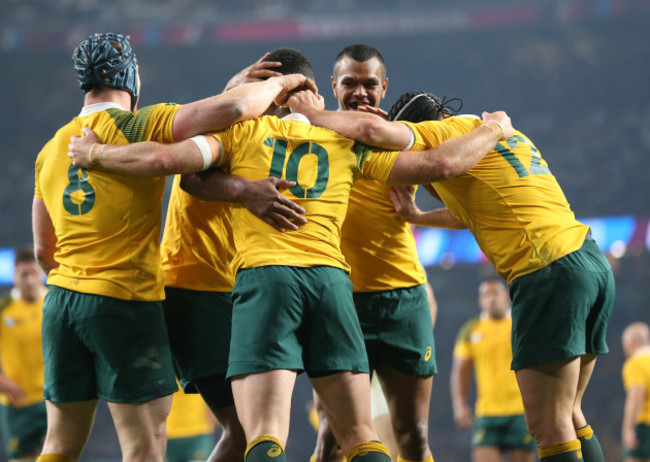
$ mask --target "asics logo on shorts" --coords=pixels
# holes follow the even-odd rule
[[[267,456],[275,458],[276,457],[280,456],[282,453],[282,449],[276,444],[274,444],[267,452]]]
[[[430,346],[428,347],[427,347],[424,358],[425,362],[429,360],[431,358],[432,352],[432,347]]]

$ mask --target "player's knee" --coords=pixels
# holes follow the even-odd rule
[[[422,460],[428,452],[428,424],[424,421],[422,422],[412,422],[408,424],[395,425],[394,430],[397,444],[400,450],[400,454],[409,455],[405,458],[409,460]]]

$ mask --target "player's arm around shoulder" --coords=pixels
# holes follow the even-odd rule
[[[323,109],[322,98],[310,91],[301,91],[292,94],[287,103],[292,112],[297,112],[306,116],[312,124],[330,129],[346,137],[368,145],[390,150],[405,149],[412,145],[413,134],[408,126],[401,122],[390,122],[379,116],[369,112],[355,111],[327,111]]]
[[[221,159],[221,143],[210,135],[199,135],[184,141],[169,144],[147,141],[124,145],[101,144],[100,140],[90,128],[83,127],[84,136],[80,137],[73,136],[69,145],[68,157],[72,159],[73,165],[89,170],[97,170],[128,175],[149,177],[188,173],[205,170],[220,163]]]
[[[470,169],[495,147],[497,141],[511,137],[514,132],[510,119],[504,111],[499,111],[492,113],[484,113],[484,123],[467,134],[450,139],[430,149],[420,152],[403,151],[399,154],[389,177],[389,184],[422,184],[445,180],[461,175]]]

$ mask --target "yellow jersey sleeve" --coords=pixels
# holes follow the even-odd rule
[[[162,241],[162,261],[165,285],[167,286],[199,291],[224,292],[231,292],[234,284],[234,275],[230,266],[236,252],[232,233],[230,203],[198,200],[180,188],[180,176],[176,175],[173,182]]]
[[[36,161],[35,197],[42,198],[56,230],[57,250],[54,257],[60,266],[49,273],[48,283],[71,290],[129,300],[154,301],[164,299],[159,241],[164,178],[146,178],[112,174],[74,167],[67,155],[70,136],[82,134],[81,127],[87,126],[93,129],[103,143],[121,144],[145,140],[173,142],[172,129],[173,118],[179,107],[171,104],[158,104],[133,112],[112,108],[77,117],[57,132],[40,153]]]
[[[27,396],[20,402],[10,402],[6,395],[0,393],[0,404],[21,407],[37,403],[43,401],[44,365],[41,344],[41,332],[43,296],[36,303],[29,303],[22,300],[13,300],[9,294],[0,303],[0,368],[5,376],[17,383]]]
[[[492,150],[470,170],[461,176],[432,184],[451,213],[466,225],[475,237],[481,249],[500,275],[510,284],[515,278],[535,271],[581,247],[589,228],[577,221],[560,187],[538,149],[523,133],[516,131],[514,136],[507,140],[498,142]],[[473,128],[482,123],[476,119],[454,117],[441,122],[426,122],[410,125],[416,133],[416,143],[437,143],[436,133],[441,123],[446,122]]]
[[[637,419],[637,423],[642,423],[646,425],[650,425],[650,347],[646,347],[638,350],[626,360],[623,366],[622,372],[624,388],[627,391],[634,387],[641,386],[645,388],[645,401],[641,412]]]
[[[355,175],[365,168],[372,169],[379,177],[391,168],[389,155],[373,160],[365,159],[354,150],[354,142],[327,129],[313,126],[299,121],[283,121],[275,117],[268,116],[235,125],[213,135],[222,145],[222,164],[228,166],[231,174],[254,180],[272,176],[298,182],[295,186],[282,192],[285,196],[305,208],[308,222],[297,231],[279,232],[257,218],[241,206],[232,205],[232,224],[237,252],[233,264],[233,269],[280,264],[304,267],[322,265],[337,267],[348,271],[349,267],[340,251],[340,239],[341,227],[347,211],[349,193]]]

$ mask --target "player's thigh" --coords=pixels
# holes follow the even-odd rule
[[[80,457],[94,423],[97,400],[89,400],[91,401],[64,403],[56,403],[46,400],[47,424],[47,433],[42,454],[54,453],[63,454],[76,460]]]
[[[235,376],[232,380],[232,388],[238,416],[246,435],[247,442],[249,443],[259,436],[265,434],[273,435],[285,444],[288,437],[292,393],[297,373],[291,370],[279,369],[262,372]]]
[[[426,376],[410,375],[389,367],[379,367],[376,372],[381,383],[388,403],[395,430],[399,433],[406,431],[415,427],[420,428],[424,425],[425,429],[428,422],[428,413],[433,379],[432,375]]]
[[[225,376],[227,370],[231,336],[232,312],[232,298],[230,293],[199,291],[170,287],[165,287],[166,295],[163,307],[175,369],[181,385],[186,393],[195,391],[192,383],[195,379],[216,376]]]
[[[172,398],[172,394],[144,402],[136,403],[126,403],[108,402],[107,404],[112,417],[119,440],[122,448],[135,446],[141,443],[148,444],[155,444],[157,439],[155,435],[160,435],[162,430],[162,435],[166,435],[164,428],[167,417],[171,408]]]
[[[503,458],[502,452],[500,448],[492,446],[480,446],[472,448],[471,458],[472,462],[502,462]]]
[[[372,424],[370,408],[370,382],[368,374],[346,371],[309,379],[320,398],[330,426],[345,454],[356,445],[368,441],[378,439]]]

